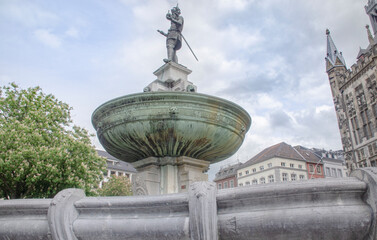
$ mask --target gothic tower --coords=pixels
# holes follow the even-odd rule
[[[327,46],[326,67],[332,93],[338,121],[346,161],[349,171],[361,167],[377,166],[377,85],[376,81],[377,77],[377,40],[376,36],[377,30],[377,0],[369,0],[367,6],[365,6],[366,13],[369,15],[374,34],[373,36],[368,25],[366,26],[369,43],[368,47],[365,49],[360,48],[356,63],[352,65],[350,69],[347,69],[345,62],[341,53],[337,50],[328,30],[326,31],[327,37]]]
[[[341,137],[342,144],[346,155],[345,156],[347,167],[350,170],[352,163],[352,147],[349,128],[345,108],[345,102],[343,97],[343,93],[339,88],[346,82],[346,74],[347,70],[344,58],[343,59],[342,52],[338,51],[333,41],[329,31],[327,28],[326,32],[327,38],[327,55],[325,59],[326,61],[326,71],[328,75],[329,80],[335,108]]]

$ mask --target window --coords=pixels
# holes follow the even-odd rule
[[[337,177],[336,170],[335,168],[330,169],[332,170],[332,175],[333,177]]]
[[[292,163],[290,163],[290,167],[293,168],[294,168],[294,164]]]
[[[288,174],[286,173],[282,173],[282,180],[283,182],[288,181]]]
[[[239,183],[239,186],[243,186],[243,183]]]
[[[281,166],[285,167],[285,162],[281,162]]]
[[[252,170],[254,174],[256,172],[256,168],[254,168]]]
[[[115,171],[111,171],[111,175],[115,175],[117,173]]]
[[[223,183],[224,187],[224,189],[228,188],[228,182],[227,181]]]
[[[273,183],[274,181],[274,175],[269,175],[268,178],[269,183]]]
[[[304,180],[305,178],[305,176],[303,175],[301,175],[299,176],[300,180]]]
[[[326,167],[326,176],[331,176],[330,169],[329,167]]]
[[[118,172],[118,176],[122,176],[122,172]]]
[[[109,172],[110,171],[105,171],[107,172],[103,172],[104,176],[107,177]]]
[[[310,174],[311,173],[315,172],[314,171],[314,166],[310,164],[309,167]]]
[[[255,180],[252,180],[252,185],[257,185],[258,184],[258,180],[257,179],[253,179]]]
[[[321,166],[317,166],[317,174],[321,174]]]
[[[249,174],[249,170],[246,170],[245,173],[247,176]]]
[[[265,178],[263,176],[261,179],[260,177],[260,182],[261,184],[265,184]]]
[[[242,175],[242,172],[239,172],[239,177],[243,176]]]
[[[250,182],[248,181],[247,180],[246,185],[250,185]]]
[[[260,170],[264,170],[264,166],[260,166]]]
[[[372,145],[370,145],[368,146],[369,156],[373,156],[373,152]]]
[[[291,181],[296,181],[296,174],[291,174]]]
[[[362,159],[365,159],[365,153],[363,147],[362,149],[361,147],[360,152]]]
[[[222,189],[222,184],[220,183],[218,183],[218,189]]]
[[[299,169],[302,169],[302,165],[300,163],[298,166]]]
[[[268,167],[271,168],[272,167],[272,163],[268,163]]]
[[[234,180],[230,180],[230,188],[233,188],[234,186]]]
[[[342,174],[342,170],[341,169],[337,169],[338,177],[343,177]]]

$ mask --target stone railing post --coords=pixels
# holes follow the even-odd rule
[[[72,227],[73,223],[76,219],[78,217],[78,213],[74,205],[75,202],[85,197],[85,192],[81,189],[76,189],[72,188],[60,191],[52,200],[49,207],[48,212],[48,222],[50,230],[49,234],[50,234],[53,240],[77,240]]]
[[[215,183],[209,182],[195,182],[190,185],[189,192],[189,214],[190,236],[190,240],[218,240],[217,217],[217,212],[216,197],[217,191]]]
[[[373,211],[372,216],[372,221],[368,235],[368,239],[372,240],[377,239],[377,168],[367,167],[369,168],[362,168],[354,170],[351,174],[351,177],[355,177],[362,181],[366,183],[368,187],[366,192],[364,195],[364,201],[369,204]]]

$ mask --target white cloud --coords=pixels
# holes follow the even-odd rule
[[[30,3],[32,2],[16,0],[14,1],[2,1],[0,4],[0,15],[2,15],[9,19],[11,19],[23,25],[31,27],[49,24],[52,24],[58,21],[57,15],[49,11],[43,9],[35,4]]]
[[[66,35],[73,38],[78,38],[79,36],[79,31],[78,29],[74,27],[70,27],[65,33],[65,35]]]
[[[54,48],[58,48],[60,47],[62,42],[60,38],[54,34],[49,31],[51,30],[43,29],[39,29],[35,31],[34,30],[34,35],[38,41],[39,40],[42,43],[50,47]]]

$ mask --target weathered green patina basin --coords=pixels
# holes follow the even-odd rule
[[[183,92],[150,92],[123,96],[106,102],[95,110],[92,116],[92,122],[101,143],[108,153],[119,159],[129,162],[134,162],[149,157],[173,157],[184,156],[209,161],[213,163],[229,157],[239,149],[250,126],[251,119],[248,113],[241,107],[227,100],[203,94]]]

